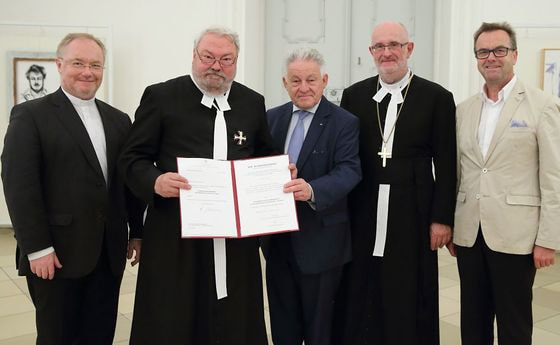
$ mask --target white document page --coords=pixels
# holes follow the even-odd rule
[[[287,231],[293,231],[299,229],[295,204],[293,193],[283,193],[283,185],[291,180],[288,155],[282,155],[268,157],[234,161],[241,231],[241,236],[252,236]]]
[[[181,226],[182,237],[237,237],[237,233],[230,161],[225,161],[197,158],[177,158],[178,173],[187,179],[192,187],[191,190],[180,189]]]

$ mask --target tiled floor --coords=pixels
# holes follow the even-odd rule
[[[17,276],[15,269],[14,257],[15,243],[10,229],[0,229],[0,345],[29,345],[34,344],[34,315],[33,306],[29,298],[24,278]],[[560,256],[557,256],[557,265],[550,268],[538,270],[534,288],[534,319],[535,323],[533,341],[534,345],[560,345]],[[441,250],[439,262],[440,270],[440,307],[441,345],[460,345],[459,316],[459,285],[455,259],[447,254],[447,250]],[[128,343],[133,308],[134,292],[137,269],[127,266],[122,284],[117,323],[117,328],[114,344],[124,345]]]

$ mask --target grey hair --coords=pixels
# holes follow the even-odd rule
[[[199,35],[194,41],[193,49],[197,49],[203,37],[209,34],[215,35],[220,37],[224,37],[231,41],[234,45],[236,49],[236,53],[239,54],[240,47],[239,38],[237,33],[227,28],[221,27],[211,27],[202,31]]]
[[[106,48],[102,41],[96,37],[88,33],[69,33],[62,39],[57,48],[56,55],[61,58],[63,56],[65,49],[73,40],[80,39],[85,39],[90,40],[96,43],[101,49],[103,54],[103,58],[105,58],[106,52]]]
[[[298,48],[291,52],[286,58],[284,67],[285,67],[284,73],[287,74],[288,66],[292,63],[299,60],[308,61],[312,61],[317,63],[322,73],[323,73],[323,67],[325,63],[322,54],[317,50],[313,48]]]

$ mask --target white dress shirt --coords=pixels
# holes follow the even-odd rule
[[[481,93],[481,96],[483,104],[478,131],[478,141],[483,157],[486,158],[487,153],[499,118],[504,105],[512,90],[517,80],[515,74],[512,79],[498,92],[498,100],[495,102],[488,97],[485,90],[487,86],[483,86]]]

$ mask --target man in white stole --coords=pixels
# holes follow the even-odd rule
[[[121,168],[132,191],[149,203],[144,230],[150,234],[143,239],[144,263],[139,270],[130,344],[237,344],[260,345],[267,344],[264,315],[258,238],[228,239],[180,239],[179,188],[189,189],[188,178],[177,174],[177,157],[193,157],[234,160],[273,154],[262,95],[234,81],[239,45],[237,35],[225,29],[213,28],[203,32],[195,42],[193,50],[192,74],[149,86],[145,91],[135,117],[135,121],[121,158]]]
[[[391,84],[386,83],[380,77],[379,82],[381,86],[378,92],[374,95],[373,100],[379,104],[388,93],[390,95],[390,99],[386,114],[385,122],[382,133],[382,145],[381,150],[378,154],[382,160],[382,166],[386,167],[386,160],[391,158],[395,128],[398,115],[397,109],[398,105],[403,103],[402,91],[407,87],[412,77],[410,69],[405,77],[395,83]],[[373,255],[382,257],[384,252],[387,228],[390,187],[390,184],[380,184],[379,188],[378,197],[376,232],[375,247],[374,245]]]
[[[451,93],[440,86],[412,73],[407,62],[414,47],[404,26],[393,21],[378,24],[372,34],[370,50],[379,75],[356,83],[344,90],[341,106],[360,118],[360,157],[362,165],[362,181],[349,196],[352,230],[353,260],[346,268],[342,292],[337,301],[335,344],[419,344],[434,345],[439,343],[437,250],[450,241],[453,218],[456,182],[455,122],[454,118],[455,106]]]

